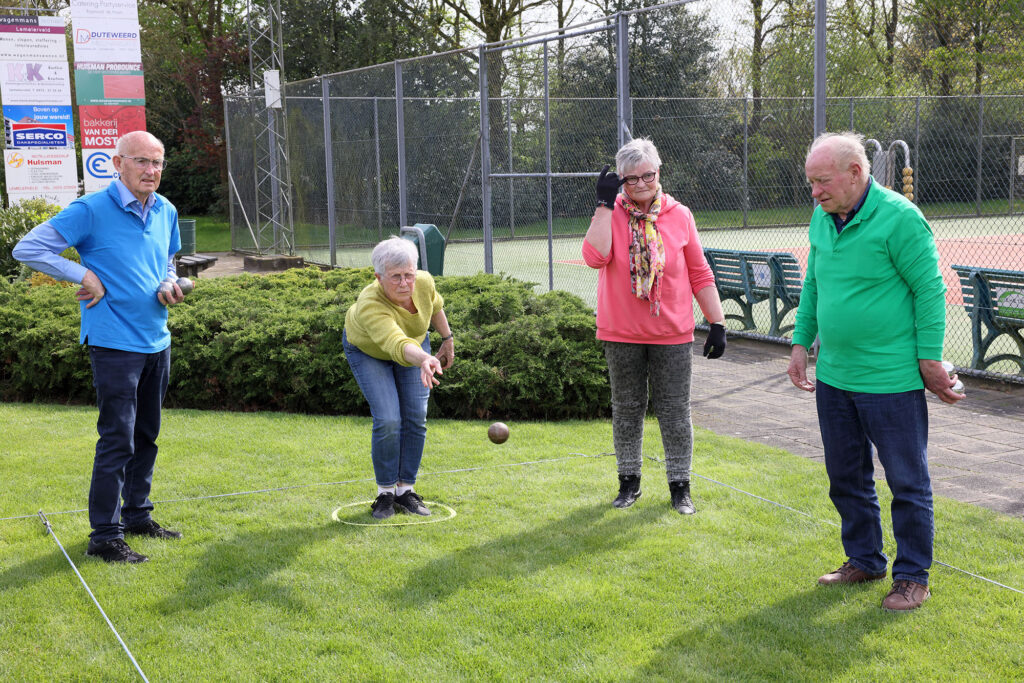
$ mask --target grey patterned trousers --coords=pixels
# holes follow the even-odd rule
[[[692,363],[692,343],[672,345],[637,344],[605,341],[604,346],[611,387],[613,439],[619,475],[639,475],[641,471],[644,420],[648,404],[648,385],[662,436],[668,482],[689,481],[693,446],[693,434],[690,409],[690,394]]]

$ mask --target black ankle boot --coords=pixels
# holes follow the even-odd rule
[[[618,475],[620,485],[618,496],[613,502],[613,506],[617,508],[626,508],[632,505],[642,494],[640,487],[640,475]]]
[[[669,482],[671,498],[671,503],[674,509],[681,514],[686,515],[694,514],[696,510],[691,499],[690,492],[690,481]]]

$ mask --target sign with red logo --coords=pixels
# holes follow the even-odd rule
[[[12,147],[21,149],[28,148],[43,148],[66,147],[68,140],[67,130],[64,124],[58,123],[34,123],[11,123],[11,129]]]

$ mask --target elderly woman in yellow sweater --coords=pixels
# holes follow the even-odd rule
[[[371,258],[375,273],[375,281],[363,289],[357,301],[347,312],[343,340],[344,351],[353,374],[370,407],[373,420],[371,453],[378,493],[371,507],[372,516],[380,520],[391,517],[396,510],[424,516],[431,514],[414,487],[425,444],[427,406],[430,390],[454,360],[453,335],[443,309],[443,301],[430,274],[416,268],[418,252],[413,242],[392,236],[375,246]],[[428,330],[431,325],[442,335],[442,343],[436,356],[432,355]]]

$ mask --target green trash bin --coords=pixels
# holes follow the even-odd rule
[[[400,229],[400,237],[411,241],[416,244],[420,255],[417,266],[421,270],[425,270],[436,276],[443,275],[444,255],[446,244],[445,238],[434,224],[416,224],[412,226],[405,226]]]
[[[179,219],[178,222],[181,244],[181,248],[177,255],[191,255],[196,253],[196,219]]]

